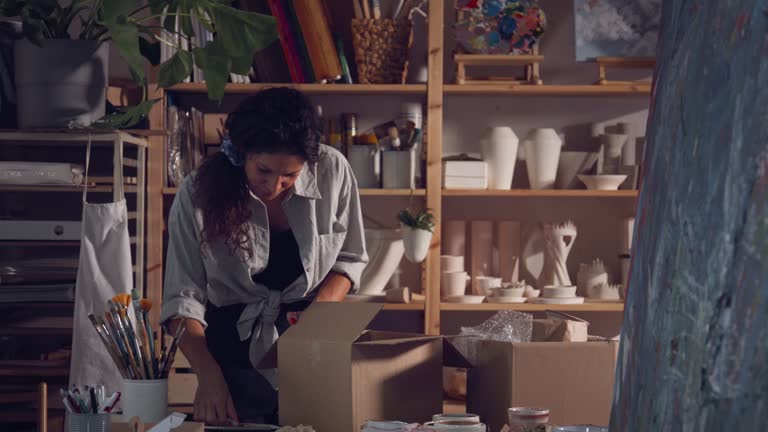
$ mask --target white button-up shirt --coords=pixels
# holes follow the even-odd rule
[[[356,181],[345,157],[330,147],[321,144],[318,163],[305,165],[290,193],[281,203],[299,248],[304,274],[282,291],[272,290],[252,280],[252,276],[264,270],[268,263],[270,230],[265,204],[252,193],[249,204],[251,212],[249,245],[252,251],[251,257],[232,251],[221,239],[201,245],[202,211],[193,204],[193,181],[188,177],[179,189],[170,211],[168,224],[169,240],[161,317],[161,322],[180,317],[195,319],[204,325],[205,304],[208,300],[215,305],[246,304],[236,326],[242,341],[252,336],[249,358],[255,366],[279,336],[274,325],[282,304],[298,301],[314,290],[331,271],[346,275],[352,282],[352,292],[359,288],[361,274],[367,262],[362,215]]]

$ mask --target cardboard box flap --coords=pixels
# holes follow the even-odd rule
[[[450,367],[461,368],[469,368],[474,367],[458,350],[451,341],[454,338],[443,338],[443,352],[444,366]]]
[[[309,308],[302,313],[297,324],[290,327],[279,339],[283,340],[302,339],[306,340],[353,343],[364,331],[368,325],[384,306],[380,303],[352,303],[330,302],[314,302]]]
[[[355,346],[392,346],[401,345],[409,343],[419,343],[431,341],[441,338],[438,336],[431,336],[415,335],[412,337],[406,337],[387,339],[382,339],[363,341],[359,341],[355,343]]]

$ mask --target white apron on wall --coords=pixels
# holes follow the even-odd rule
[[[85,189],[83,195],[83,206],[81,239],[79,263],[76,285],[70,379],[70,384],[83,385],[103,384],[109,394],[121,390],[121,376],[88,318],[88,314],[102,315],[108,300],[119,294],[130,293],[133,286],[133,280],[127,209],[123,191],[122,158],[122,142],[114,150],[120,157],[116,158],[114,203],[93,204],[87,202],[88,169],[91,146],[89,141],[86,153]],[[129,308],[129,316],[133,315]]]

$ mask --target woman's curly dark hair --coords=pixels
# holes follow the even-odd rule
[[[309,163],[314,163],[318,160],[320,135],[320,119],[308,98],[299,91],[285,87],[264,89],[244,100],[227,117],[225,128],[235,150],[247,160],[247,155],[257,153],[271,153],[299,156]],[[202,242],[209,243],[216,239],[222,239],[233,252],[241,251],[250,257],[252,252],[249,247],[249,220],[252,215],[247,202],[251,199],[248,190],[244,168],[233,164],[224,153],[219,152],[200,165],[194,180],[194,199],[196,206],[202,210],[203,223]]]

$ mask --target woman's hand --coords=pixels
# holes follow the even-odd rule
[[[194,402],[194,417],[196,421],[204,422],[209,425],[223,425],[231,423],[236,426],[239,422],[235,408],[226,382],[220,369],[217,367],[207,371],[198,373],[198,385]]]

